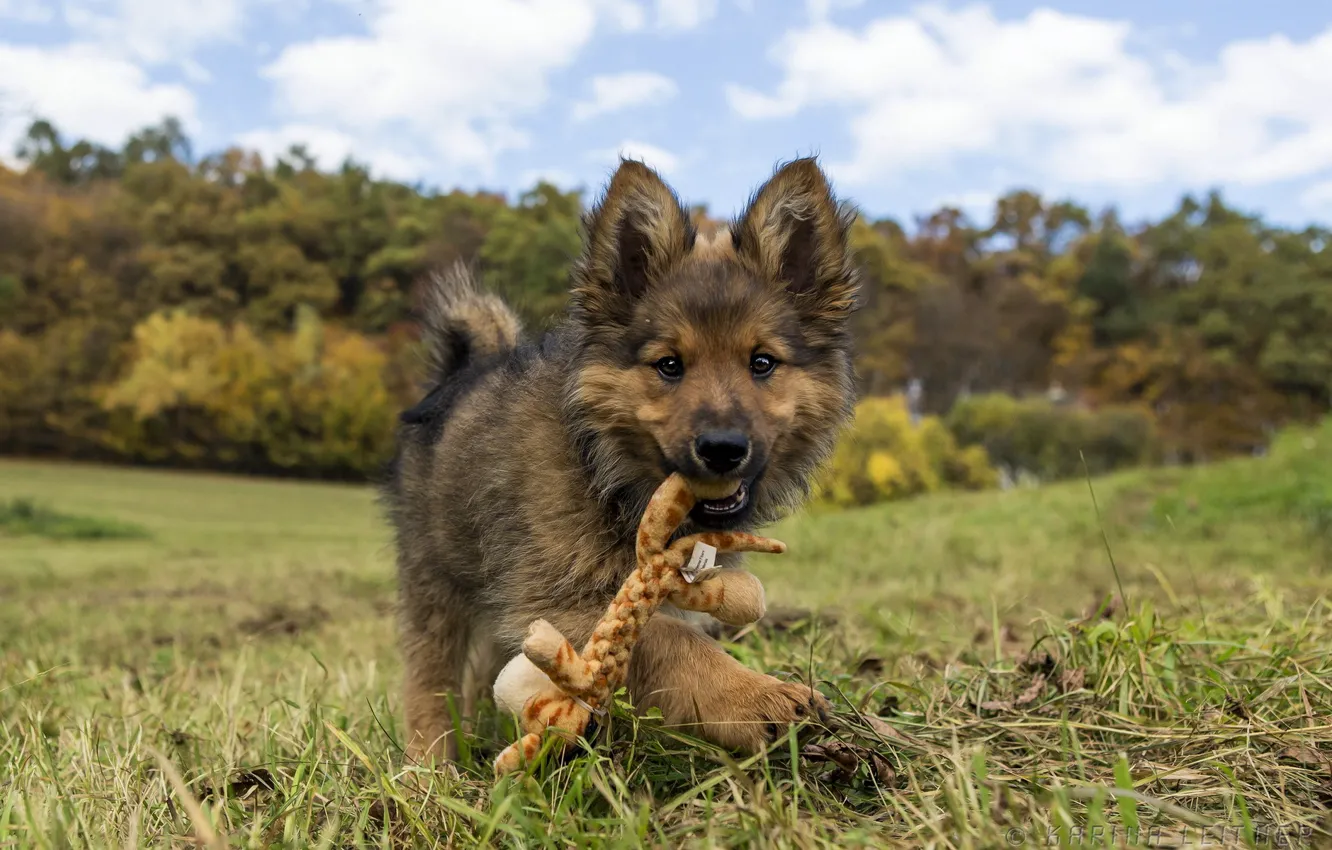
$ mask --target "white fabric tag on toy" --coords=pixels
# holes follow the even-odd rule
[[[569,695],[570,699],[590,714],[597,717],[603,717],[608,713],[604,707],[594,708],[583,700],[574,695]]]
[[[693,583],[710,577],[720,569],[716,564],[717,549],[713,546],[702,542],[696,542],[689,561],[681,571],[681,575],[687,583]]]

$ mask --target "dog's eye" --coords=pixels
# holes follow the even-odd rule
[[[752,357],[750,367],[752,375],[756,377],[764,377],[770,374],[777,364],[776,360],[769,355],[763,354],[757,354]]]
[[[673,356],[668,356],[660,359],[653,364],[662,377],[668,380],[677,380],[682,377],[684,370],[684,365],[680,358]]]

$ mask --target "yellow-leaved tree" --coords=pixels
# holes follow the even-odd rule
[[[977,446],[960,449],[949,430],[936,417],[926,417],[913,424],[905,399],[899,396],[865,398],[857,405],[853,425],[841,438],[830,462],[816,485],[816,501],[829,506],[847,507],[897,499],[947,488],[981,489],[996,486],[999,480],[984,450]]]
[[[230,326],[180,311],[155,313],[135,328],[129,368],[118,380],[103,389],[99,400],[112,417],[107,439],[115,451],[145,460],[182,462],[252,471],[301,471],[333,476],[358,476],[372,473],[391,453],[394,406],[383,379],[387,357],[371,340],[352,332],[324,328],[314,310],[301,309],[293,333],[260,336],[239,322]]]

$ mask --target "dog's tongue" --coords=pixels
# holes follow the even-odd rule
[[[700,481],[690,480],[689,485],[697,499],[708,501],[714,501],[728,498],[734,495],[739,489],[742,481]]]

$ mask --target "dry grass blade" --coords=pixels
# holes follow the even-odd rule
[[[200,803],[189,790],[177,768],[163,753],[152,747],[146,747],[147,751],[155,758],[161,770],[186,811],[200,843],[214,850],[224,850],[228,846],[226,838],[215,830]]]

